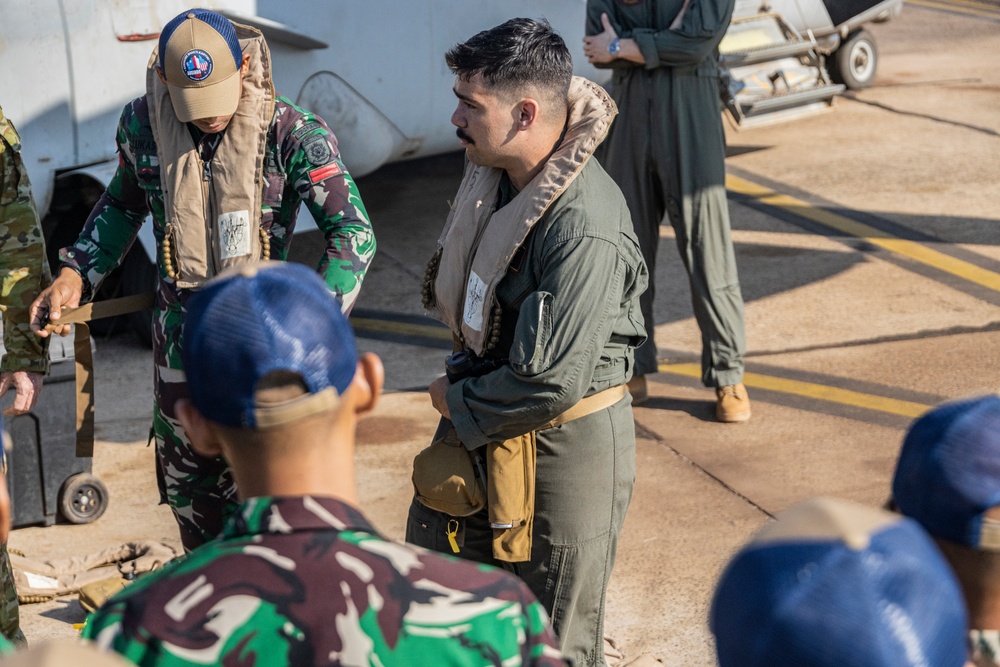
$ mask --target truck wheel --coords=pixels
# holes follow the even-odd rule
[[[830,75],[835,82],[844,84],[848,89],[857,90],[870,87],[874,81],[878,60],[878,54],[874,37],[867,30],[859,29],[849,34],[847,38],[828,60]]]
[[[96,477],[88,473],[79,473],[68,478],[64,483],[59,496],[59,512],[69,522],[75,524],[86,524],[94,521],[104,513],[108,505],[108,491],[104,484]]]
[[[121,266],[121,296],[128,296],[156,290],[157,284],[157,268],[148,258],[141,244],[136,242],[126,255]],[[152,330],[153,308],[127,315],[129,327],[134,333],[141,343],[148,347],[152,347]]]

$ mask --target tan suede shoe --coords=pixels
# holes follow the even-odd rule
[[[632,397],[632,405],[638,405],[644,402],[648,399],[648,391],[646,378],[642,375],[634,375],[627,383],[627,388]]]
[[[743,383],[716,388],[717,401],[716,414],[718,421],[725,423],[736,423],[748,421],[751,417],[751,410],[750,403],[746,389]]]

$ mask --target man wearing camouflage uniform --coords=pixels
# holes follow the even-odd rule
[[[192,297],[184,328],[184,359],[190,381],[190,399],[178,402],[177,413],[196,449],[206,455],[221,455],[230,462],[242,503],[220,537],[158,571],[143,576],[96,611],[83,634],[140,665],[218,664],[268,667],[338,665],[563,665],[543,608],[522,583],[505,572],[385,540],[358,510],[354,460],[356,419],[374,407],[384,382],[381,361],[371,352],[358,358],[351,327],[316,275],[301,265],[274,263],[229,270]]]
[[[3,180],[0,190],[0,305],[4,314],[3,341],[5,352],[0,369],[0,396],[13,386],[18,395],[9,414],[24,414],[34,407],[41,388],[43,376],[48,373],[49,365],[46,342],[31,334],[29,318],[29,306],[51,279],[43,236],[35,205],[27,172],[20,155],[21,148],[19,134],[0,108],[0,172]]]
[[[750,402],[743,382],[745,343],[744,309],[732,241],[725,183],[725,138],[721,118],[716,50],[727,30],[734,7],[734,0],[588,0],[584,53],[594,66],[612,69],[612,95],[621,112],[597,156],[625,194],[650,275],[655,277],[660,225],[666,212],[675,232],[677,246],[690,283],[693,311],[702,335],[702,383],[716,389],[716,418],[723,422],[744,422],[751,417]],[[648,340],[636,353],[636,376],[630,384],[637,401],[646,395],[645,375],[657,372],[658,364],[654,335],[653,303],[655,279],[641,299]]]
[[[51,279],[42,232],[31,190],[29,178],[20,154],[20,138],[15,128],[0,109],[0,229],[0,306],[3,310],[3,342],[5,351],[0,368],[0,396],[13,386],[17,394],[14,404],[7,414],[23,414],[33,409],[49,366],[46,342],[32,335],[29,324],[29,306]],[[0,547],[0,632],[7,638],[24,644],[24,637],[19,628],[18,602],[5,540]]]
[[[347,313],[353,304],[375,249],[375,239],[362,200],[338,153],[336,139],[323,120],[273,92],[266,42],[257,30],[233,24],[215,12],[192,10],[167,23],[148,69],[146,95],[130,102],[123,111],[117,134],[120,158],[118,171],[92,213],[75,245],[61,250],[62,269],[55,283],[32,307],[33,328],[42,332],[44,312],[58,325],[58,310],[91,298],[103,278],[123,259],[146,216],[152,212],[159,270],[154,322],[155,406],[153,427],[157,446],[157,473],[162,498],[172,507],[186,550],[218,535],[225,515],[235,507],[233,482],[224,462],[194,454],[172,408],[187,391],[181,356],[185,304],[192,291],[226,266],[269,258],[286,259],[300,203],[305,203],[328,242],[317,269]]]

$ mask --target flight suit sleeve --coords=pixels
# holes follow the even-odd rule
[[[627,274],[626,263],[618,251],[617,240],[600,236],[593,232],[577,233],[567,239],[552,231],[546,238],[542,251],[542,271],[537,290],[529,294],[521,304],[510,354],[510,364],[481,377],[462,380],[448,388],[447,400],[452,419],[462,442],[471,449],[493,441],[501,441],[536,429],[576,404],[590,388],[596,366],[616,323]],[[549,229],[557,229],[559,223],[555,220]],[[571,208],[562,214],[573,215]]]
[[[134,157],[130,148],[130,124],[137,122],[128,106],[125,110],[119,123],[116,139],[119,157],[119,164],[114,176],[92,211],[74,245],[61,249],[59,255],[61,265],[71,268],[81,275],[83,282],[83,302],[90,301],[103,280],[112,270],[118,266],[131,246],[150,211],[143,189],[139,185],[134,164]]]
[[[312,130],[290,132],[283,141],[282,152],[287,178],[306,205],[326,239],[326,248],[317,268],[327,286],[341,301],[344,314],[349,313],[359,294],[362,282],[376,250],[375,235],[356,184],[346,169],[339,154],[336,137],[322,119],[306,113],[296,127]]]
[[[36,336],[31,332],[29,311],[31,303],[51,280],[43,236],[26,169],[20,157],[20,141],[15,129],[3,116],[0,109],[0,183],[0,307],[3,311],[3,341],[5,352],[0,370],[48,373],[47,341]]]
[[[703,63],[706,59],[711,60],[729,25],[735,5],[735,0],[690,0],[677,30],[668,29],[669,21],[660,26],[619,30],[619,37],[634,39],[643,56],[645,68],[694,66]],[[587,34],[596,34],[602,31],[600,17],[602,12],[607,12],[612,24],[618,29],[622,24],[618,17],[614,0],[588,0],[587,25]],[[620,60],[607,65],[614,67],[624,66]]]

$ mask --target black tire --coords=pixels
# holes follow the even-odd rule
[[[867,31],[863,29],[857,29],[849,34],[842,44],[828,59],[829,72],[834,82],[841,83],[851,90],[858,90],[870,87],[875,79],[878,62],[878,53],[874,37]]]
[[[158,277],[157,268],[155,264],[149,260],[141,244],[137,240],[125,257],[120,267],[121,274],[120,283],[122,296],[128,296],[156,290]],[[129,329],[135,334],[139,341],[147,347],[152,348],[152,332],[153,308],[126,315]]]
[[[109,493],[106,487],[99,479],[88,473],[79,473],[68,478],[64,483],[59,495],[59,512],[64,519],[73,524],[84,524],[93,522],[101,516],[107,510]]]

